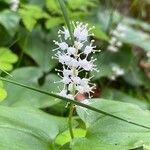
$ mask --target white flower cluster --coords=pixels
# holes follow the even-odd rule
[[[150,52],[147,52],[146,55],[149,59],[150,57]]]
[[[116,78],[116,77],[124,75],[125,72],[124,69],[120,68],[119,66],[115,64],[115,65],[112,66],[113,75],[109,78],[112,80],[115,80]]]
[[[12,0],[10,5],[10,9],[13,11],[17,11],[17,10],[19,6],[20,1],[18,0]]]
[[[109,42],[109,44],[107,48],[109,51],[114,52],[118,52],[119,48],[122,46],[122,42],[118,39],[125,36],[124,31],[126,30],[126,26],[120,23],[119,23],[116,28],[116,29],[111,32],[112,37],[111,38]]]
[[[74,98],[75,95],[72,94],[73,91],[75,91],[75,94],[82,93],[80,94],[87,93],[90,98],[90,93],[94,91],[91,90],[96,86],[94,84],[90,83],[90,81],[91,77],[87,79],[87,72],[84,78],[80,78],[79,75],[82,71],[98,71],[95,64],[93,63],[97,60],[92,57],[90,59],[90,54],[98,51],[99,53],[99,50],[95,50],[96,46],[93,46],[94,39],[89,44],[89,37],[94,34],[92,34],[88,33],[93,29],[93,27],[88,29],[88,24],[84,24],[79,22],[72,22],[73,28],[74,43],[70,45],[71,40],[69,32],[67,28],[63,27],[63,30],[59,30],[58,33],[60,40],[61,41],[56,41],[54,40],[55,45],[59,46],[55,49],[53,49],[53,51],[57,51],[54,58],[59,60],[58,61],[63,65],[63,70],[59,70],[55,69],[59,72],[58,74],[61,78],[62,79],[56,83],[61,82],[65,85],[64,86],[63,90],[59,93],[59,95],[70,98]]]

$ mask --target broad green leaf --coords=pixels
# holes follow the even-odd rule
[[[115,89],[109,89],[107,88],[103,90],[102,95],[101,97],[106,99],[118,101],[129,103],[135,104],[139,106],[144,109],[149,109],[149,102],[145,100],[141,99],[138,99],[126,94],[126,93],[123,92]]]
[[[57,62],[56,60],[52,59],[52,56],[54,56],[54,52],[52,52],[52,49],[54,49],[53,42],[50,42],[49,35],[50,34],[45,34],[43,30],[39,26],[33,30],[29,35],[25,35],[22,39],[19,44],[22,49],[24,53],[28,54],[40,67],[44,72],[47,72],[54,68]],[[48,36],[48,40],[47,38]]]
[[[96,28],[91,31],[93,32],[95,37],[99,39],[101,39],[107,41],[109,40],[109,38],[104,31],[103,32],[101,28],[98,24],[93,24],[94,28],[95,27]],[[93,25],[91,24],[89,24],[91,25]]]
[[[12,35],[10,36],[14,36],[14,35],[18,28],[19,24],[20,18],[16,13],[9,10],[5,10],[1,12],[0,15],[0,24],[3,25],[6,30],[7,30],[8,34]]]
[[[26,28],[30,31],[32,31],[33,27],[34,27],[39,19],[43,18],[48,17],[48,14],[45,12],[39,7],[35,5],[22,5],[22,8],[19,9],[19,13]]]
[[[99,68],[99,73],[97,73],[93,72],[95,76],[93,77],[96,79],[103,77],[111,77],[113,75],[112,66],[115,64],[120,65],[118,66],[125,70],[125,72],[128,71],[128,70],[130,67],[132,59],[133,56],[130,48],[125,46],[116,53],[112,53],[112,52],[106,50],[96,54],[95,56],[97,59],[97,61],[95,62],[97,65],[98,70]]]
[[[48,150],[52,149],[52,147],[54,140],[59,132],[66,130],[67,123],[65,118],[57,117],[51,115],[47,115],[47,114],[35,109],[27,108],[12,108],[8,107],[0,106],[0,132],[1,132],[0,136],[1,140],[0,141],[1,149],[6,150],[10,149],[13,150],[18,150],[22,149],[23,150],[27,149],[38,150]]]
[[[17,62],[18,58],[17,55],[16,55],[9,50],[9,49],[4,47],[0,47],[0,69],[7,71],[8,71],[12,70],[13,66],[12,64],[16,62]]]
[[[7,94],[4,88],[3,89],[3,84],[1,80],[0,83],[0,101],[4,100],[6,98]]]
[[[69,147],[71,147],[71,150],[127,150],[123,148],[125,147],[123,146],[117,146],[110,144],[104,144],[100,142],[91,140],[87,138],[77,138],[79,139],[74,139],[71,143]],[[64,150],[63,148],[62,150]]]
[[[150,31],[150,24],[149,24],[145,22],[134,18],[130,18],[126,17],[124,20],[125,23],[129,25],[139,27],[147,31]]]
[[[61,12],[57,1],[55,0],[46,0],[46,6],[49,11],[53,14],[57,13],[58,14],[62,13]]]
[[[127,71],[125,76],[124,77],[124,78],[130,85],[139,87],[142,86],[147,87],[145,88],[150,88],[150,81],[148,77],[146,75],[144,71],[140,68],[138,64],[138,60],[137,59],[133,59],[135,60],[131,62],[130,69]]]
[[[92,150],[97,149],[103,145],[104,145],[104,147],[108,146],[113,149],[119,150],[123,150],[136,148],[142,146],[150,146],[150,129],[142,128],[144,127],[139,127],[133,124],[127,123],[117,119],[101,114],[78,107],[77,111],[82,120],[85,122],[87,128],[87,132],[85,138],[83,138],[76,143],[78,146],[78,142],[79,144],[84,150],[89,145],[91,144],[84,145],[79,142],[85,141],[85,142],[89,141],[92,143],[96,143],[96,145],[93,144]],[[90,101],[91,103],[90,105],[102,110],[106,111],[117,116],[131,121],[145,125],[150,126],[150,112],[146,110],[146,111],[139,108],[138,106],[131,104],[120,102],[110,101],[102,99],[98,99],[94,100],[94,99]],[[76,146],[75,144],[74,147]]]
[[[50,17],[45,23],[46,28],[49,29],[50,29],[61,24],[62,23],[64,23],[64,21],[62,17]]]
[[[93,2],[89,0],[75,0],[77,1],[72,0],[68,0],[69,7],[74,10],[77,9],[88,7],[90,6],[91,7],[96,7],[96,4]]]
[[[8,94],[8,95],[5,101],[1,103],[1,105],[14,106],[26,106],[30,107],[30,106],[43,108],[46,107],[51,106],[59,102],[60,100],[57,99],[37,92],[22,88],[23,87],[14,86],[13,84],[5,83],[5,88]],[[57,75],[51,74],[45,78],[44,84],[41,86],[38,84],[38,80],[43,76],[43,71],[36,67],[24,67],[26,68],[21,68],[16,70],[12,72],[12,76],[14,77],[14,80],[16,80],[22,83],[38,88],[42,89],[46,91],[55,92],[59,92],[59,89],[57,88],[57,84],[54,84],[54,81],[59,81],[60,79]],[[61,84],[59,84],[59,85],[61,89]]]
[[[135,29],[132,28],[128,26],[126,26],[126,30],[123,31],[124,35],[123,37],[119,37],[120,40],[126,43],[132,44],[137,46],[147,51],[150,51],[150,46],[149,48],[150,43],[149,38],[150,40],[150,35],[146,33],[145,33],[142,31]]]
[[[70,134],[68,129],[67,131],[65,131],[57,136],[56,141],[55,139],[55,143],[59,145],[63,145],[66,144],[66,143],[71,141],[71,139]],[[73,129],[74,136],[75,138],[84,137],[85,135],[85,130],[81,128],[77,128]]]

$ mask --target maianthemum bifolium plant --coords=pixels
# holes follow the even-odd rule
[[[16,69],[18,71],[12,73],[13,76],[9,75],[8,70],[1,70],[11,77],[11,79],[0,77],[4,82],[6,81],[22,87],[6,85],[12,93],[7,92],[9,97],[17,102],[16,105],[11,101],[9,106],[0,106],[0,149],[24,150],[28,149],[37,150],[115,150],[126,150],[141,147],[145,148],[144,150],[150,149],[150,114],[148,110],[143,110],[135,105],[125,103],[126,100],[131,101],[130,97],[125,97],[125,102],[114,101],[109,99],[109,93],[107,99],[100,98],[94,99],[92,96],[96,85],[90,81],[94,77],[94,81],[97,85],[102,79],[96,80],[94,76],[98,75],[106,68],[101,69],[102,65],[100,55],[104,53],[117,55],[121,53],[125,43],[119,39],[127,36],[123,33],[129,30],[127,28],[123,23],[118,23],[115,30],[112,31],[104,51],[101,54],[96,48],[95,43],[100,43],[95,36],[96,42],[93,39],[94,34],[92,33],[94,29],[93,24],[91,26],[84,22],[74,21],[69,21],[65,6],[63,2],[77,2],[72,0],[65,1],[59,0],[60,6],[67,26],[62,26],[58,32],[58,40],[57,38],[51,43],[55,44],[55,48],[48,49],[49,52],[52,51],[56,54],[53,55],[53,61],[57,60],[61,65],[58,65],[56,71],[52,70],[46,76],[42,86],[43,90],[39,87],[39,84],[35,85],[35,83],[42,76],[43,72],[41,74],[39,67],[27,67]],[[118,76],[126,76],[126,70],[118,63],[114,63],[113,60],[109,66],[107,61],[106,65],[113,73],[107,78],[118,81]],[[56,102],[55,97],[67,103],[67,109],[65,109],[65,103],[61,108],[66,114],[57,115],[53,109],[57,109],[57,112],[61,113],[60,106],[51,103]],[[34,103],[36,99],[40,104],[39,108],[45,111],[48,108],[50,112],[46,113],[32,107],[30,103]],[[15,0],[11,8],[12,12],[17,12],[19,1]],[[24,80],[28,80],[29,82],[33,83],[34,87],[24,84]],[[80,100],[76,97],[85,95],[84,100]],[[17,82],[17,75],[19,79],[23,77],[22,83]],[[52,86],[56,86],[55,93],[46,91],[47,90],[54,91]],[[114,89],[110,89],[112,92],[112,96],[116,94]],[[106,90],[108,85],[104,85],[101,89]],[[3,89],[3,85],[0,81],[0,90]],[[120,93],[118,95],[117,100],[121,99]],[[40,53],[35,51],[38,56],[41,57]],[[5,105],[10,102],[7,99]],[[27,109],[27,103],[31,106]],[[22,86],[28,89],[28,90],[23,89]],[[20,98],[24,97],[24,102]],[[41,36],[39,33],[35,36]],[[56,77],[56,81],[52,79]],[[108,54],[108,59],[111,59]],[[57,34],[55,31],[53,35]],[[89,74],[96,74],[93,76]],[[20,107],[13,107],[19,105]],[[76,117],[74,114],[76,110]],[[34,93],[35,91],[40,93]],[[58,75],[55,74],[57,71]],[[46,98],[46,103],[44,102]]]
[[[55,57],[52,58],[58,59],[59,63],[61,63],[63,67],[62,68],[64,69],[60,70],[56,69],[59,73],[58,74],[61,78],[61,80],[54,83],[58,83],[62,82],[64,85],[63,89],[58,93],[61,96],[66,97],[71,99],[75,99],[76,95],[81,94],[87,93],[89,98],[91,98],[90,93],[93,93],[93,89],[97,86],[89,81],[92,77],[87,78],[87,72],[91,71],[95,71],[99,72],[96,67],[97,66],[93,63],[97,60],[92,57],[90,57],[92,53],[99,52],[101,51],[99,50],[95,50],[96,46],[94,46],[94,40],[89,40],[90,36],[93,36],[93,34],[89,32],[95,27],[89,28],[88,29],[88,24],[85,24],[81,22],[70,22],[73,27],[73,43],[71,43],[71,37],[69,31],[66,27],[63,27],[63,30],[59,30],[58,33],[59,41],[54,41],[55,45],[59,46],[55,49],[52,50],[56,52]],[[71,118],[73,111],[73,105],[70,106],[69,124],[71,137],[73,138],[73,133],[71,125]],[[80,73],[83,73],[81,72],[85,72],[85,76],[82,78],[80,77]],[[87,103],[89,101],[85,100],[84,99],[83,103],[86,102]]]

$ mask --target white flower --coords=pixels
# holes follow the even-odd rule
[[[70,62],[69,64],[68,62],[68,66],[77,68],[78,66],[78,61],[76,59],[72,58]]]
[[[87,24],[85,25],[81,23],[77,23],[77,25],[74,30],[74,37],[76,37],[78,41],[87,41],[88,35],[88,31],[87,27],[88,25]]]
[[[93,59],[89,61],[86,60],[86,58],[82,60],[80,58],[78,62],[80,68],[83,68],[84,70],[89,71],[98,70],[96,69],[96,65],[94,65],[94,63],[95,59]]]
[[[73,82],[79,85],[81,82],[81,78],[77,76],[74,77],[74,76],[71,78]]]
[[[69,66],[71,61],[72,61],[72,57],[71,57],[67,55],[65,55],[64,58],[64,63]]]
[[[70,47],[67,49],[67,53],[70,55],[75,55],[76,53],[76,48],[72,47]]]
[[[62,42],[60,43],[56,41],[54,41],[55,44],[59,46],[59,48],[53,50],[53,51],[59,49],[63,50],[63,51],[68,49],[68,44],[66,42]]]
[[[66,40],[70,37],[69,30],[67,28],[63,27],[63,30],[59,30],[58,33],[59,34],[65,35],[64,36],[65,41]]]
[[[122,46],[122,42],[118,41],[117,40],[116,45],[117,47],[121,47]]]
[[[67,93],[67,90],[63,89],[62,91],[57,94],[64,97],[66,97]]]
[[[68,99],[73,99],[73,96],[71,94],[67,94],[67,90],[63,89],[61,92],[57,93],[59,95],[63,97],[70,98]]]
[[[125,32],[127,29],[128,28],[124,25],[120,23],[119,23],[116,28],[115,30],[111,31],[111,34],[112,36],[109,42],[109,44],[107,48],[109,51],[114,52],[118,52],[119,48],[123,45],[121,41],[119,39],[125,36]]]
[[[83,43],[76,41],[75,40],[74,46],[75,44],[75,48],[81,50],[82,46],[83,48]]]
[[[73,71],[71,70],[66,69],[64,68],[62,72],[63,72],[63,76],[64,76],[68,77],[73,75]]]
[[[117,31],[119,32],[123,32],[127,30],[127,26],[121,23],[119,23],[117,27]]]
[[[150,52],[147,52],[146,56],[147,54],[147,58],[148,56],[150,59]]]
[[[109,42],[109,44],[113,45],[117,42],[117,38],[116,37],[112,37]]]
[[[66,56],[68,55],[58,54],[58,59],[60,63],[65,64],[66,60],[69,59],[71,57]],[[68,59],[66,59],[66,58],[67,58]]]
[[[19,6],[20,1],[18,0],[11,0],[10,9],[13,11],[17,11],[17,10]]]
[[[112,70],[114,74],[110,77],[111,80],[115,80],[117,76],[121,76],[124,75],[125,72],[124,69],[120,68],[119,66],[115,64],[115,65],[112,66]]]
[[[60,93],[59,95],[62,95],[66,97],[73,97],[76,95],[72,95],[74,89],[75,94],[80,93],[87,93],[90,98],[90,93],[94,91],[92,91],[94,87],[89,85],[93,85],[89,82],[91,78],[87,78],[87,74],[85,74],[85,77],[81,78],[79,76],[80,72],[85,71],[93,71],[93,70],[97,71],[96,66],[94,63],[96,59],[90,58],[89,59],[89,54],[97,52],[99,52],[99,50],[95,50],[96,46],[93,46],[94,40],[91,40],[89,45],[88,37],[93,35],[89,33],[92,28],[88,28],[88,24],[85,24],[77,22],[73,23],[74,29],[73,31],[74,37],[75,42],[73,44],[69,44],[71,39],[69,33],[69,32],[64,26],[63,30],[59,30],[58,35],[59,33],[60,42],[58,41],[54,41],[55,45],[59,46],[55,49],[53,49],[53,51],[57,51],[54,58],[59,60],[58,61],[63,65],[63,70],[56,70],[60,72],[58,74],[61,78],[62,79],[56,83],[58,83],[62,82],[64,85],[64,89]]]
[[[89,84],[89,79],[85,78],[83,78],[80,82],[81,85],[83,86]]]
[[[114,52],[118,52],[118,47],[112,46],[114,45],[109,45],[107,48],[108,50]]]

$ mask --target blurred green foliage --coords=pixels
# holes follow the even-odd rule
[[[97,84],[97,92],[94,96],[100,98],[104,98],[108,100],[97,99],[93,104],[97,107],[143,124],[150,126],[150,120],[143,119],[150,116],[149,110],[150,106],[150,57],[146,57],[150,50],[150,4],[149,0],[80,0],[64,0],[71,21],[80,21],[89,23],[89,26],[95,26],[94,33],[94,37],[97,48],[102,51],[93,55],[97,60],[97,65],[100,73],[91,72],[90,75],[94,75],[92,82]],[[76,137],[73,141],[68,137],[68,133],[66,120],[67,110],[64,103],[63,104],[57,99],[28,90],[0,81],[0,101],[2,101],[0,107],[0,130],[1,134],[0,149],[13,149],[11,150],[30,149],[36,150],[59,149],[87,150],[92,146],[94,150],[101,150],[100,147],[104,150],[113,150],[131,149],[143,146],[146,149],[150,149],[150,131],[145,129],[121,122],[110,117],[101,115],[91,111],[84,110],[79,107],[77,112],[79,116],[74,116],[74,126],[79,128],[74,129]],[[59,90],[54,82],[60,80],[54,68],[61,68],[56,60],[52,59],[53,54],[52,50],[54,47],[53,40],[57,38],[57,32],[65,23],[64,19],[57,0],[46,0],[42,1],[36,0],[21,0],[16,11],[11,10],[12,0],[0,0],[0,72],[1,76],[18,81],[25,84],[39,88],[49,92],[59,92]],[[117,25],[121,23],[127,28],[123,32],[124,36],[116,38],[123,43],[118,52],[114,53],[108,50],[108,46],[112,36],[111,32],[116,29]],[[111,66],[118,65],[124,70],[124,75],[117,76],[115,80],[110,80],[114,73]],[[7,72],[13,76],[11,78]],[[36,109],[42,109],[43,112]],[[63,87],[60,83],[59,87]],[[54,116],[59,114],[59,117]]]

